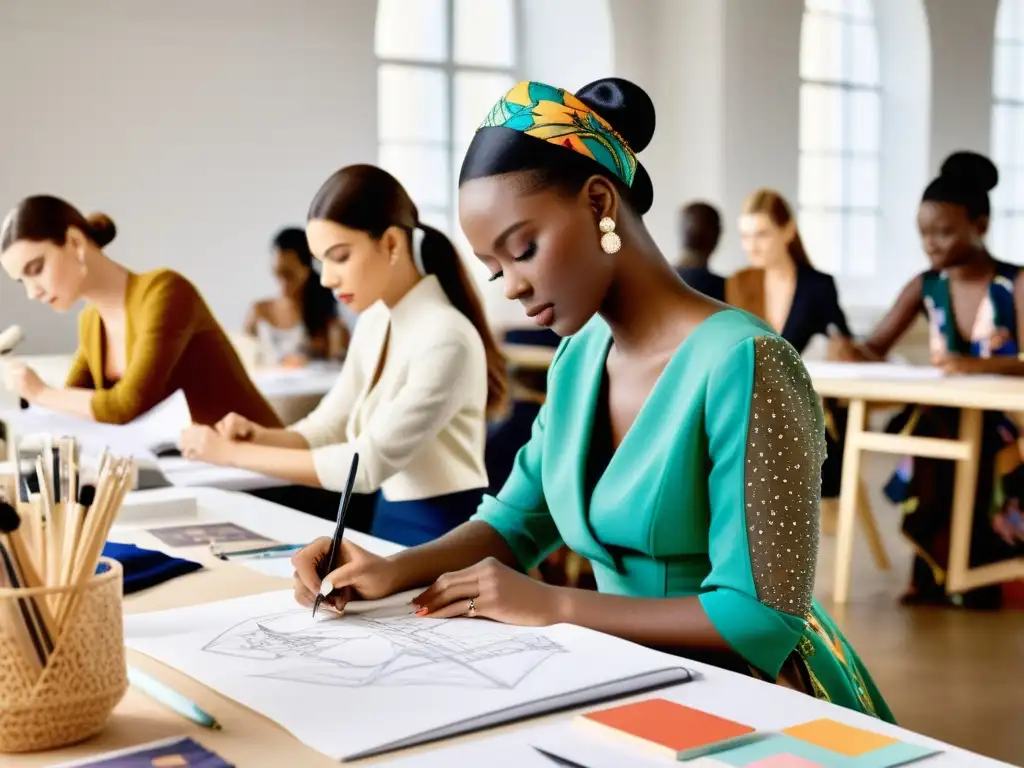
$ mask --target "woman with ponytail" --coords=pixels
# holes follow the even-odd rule
[[[372,165],[354,165],[340,169],[323,184],[310,207],[306,232],[311,250],[322,265],[322,283],[360,316],[339,381],[311,415],[287,429],[263,429],[237,414],[228,417],[214,429],[192,428],[181,437],[184,455],[209,462],[247,468],[294,482],[339,491],[345,487],[353,455],[359,456],[354,492],[364,494],[381,491],[371,530],[373,535],[407,545],[430,541],[465,522],[476,509],[488,484],[484,455],[487,419],[503,411],[506,398],[506,365],[489,330],[480,300],[454,247],[444,234],[420,222],[417,208],[395,177]]]
[[[336,300],[330,289],[322,285],[303,229],[285,227],[273,239],[274,275],[280,287],[279,297],[258,301],[252,306],[245,324],[246,334],[259,340],[261,362],[286,367],[300,367],[312,360],[342,361],[348,341],[348,330],[338,316]]]
[[[22,283],[29,297],[64,314],[82,299],[86,304],[79,316],[79,346],[63,388],[48,387],[29,366],[17,364],[10,367],[10,387],[29,403],[86,419],[121,425],[136,419],[180,389],[184,392],[194,423],[212,425],[234,409],[261,426],[276,427],[281,421],[248,376],[235,349],[195,287],[183,276],[166,268],[138,274],[109,258],[102,249],[115,238],[116,229],[110,218],[100,213],[85,217],[73,205],[51,195],[25,198],[8,214],[0,228],[0,264],[12,279]]]

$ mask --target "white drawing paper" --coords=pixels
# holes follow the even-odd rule
[[[575,626],[515,627],[479,619],[434,620],[410,615],[407,605],[386,604],[379,610],[338,615],[324,610],[313,620],[310,609],[297,606],[289,590],[155,613],[128,615],[125,620],[126,645],[173,667],[277,722],[307,745],[337,760],[354,759],[594,700],[693,679],[678,658]]]
[[[287,481],[245,469],[213,465],[209,463],[186,459],[182,457],[166,457],[155,460],[156,467],[170,485],[176,487],[208,487],[232,491],[249,491],[286,485]]]
[[[946,375],[942,369],[932,366],[882,362],[851,363],[830,361],[805,361],[805,367],[812,378],[823,380],[829,379],[895,381],[931,381],[944,379]]]
[[[192,422],[184,392],[178,390],[168,398],[131,422],[123,425],[103,424],[35,406],[22,410],[0,410],[0,420],[6,423],[23,439],[27,440],[36,435],[58,435],[76,438],[83,456],[99,456],[105,448],[117,456],[130,456],[143,461],[154,461],[158,452],[176,447],[181,430]]]

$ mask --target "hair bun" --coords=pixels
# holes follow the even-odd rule
[[[104,213],[97,212],[86,217],[86,221],[89,226],[89,235],[93,241],[98,247],[103,248],[115,239],[117,232],[116,227],[112,219]]]
[[[988,192],[997,186],[999,179],[998,169],[992,161],[983,155],[969,151],[959,151],[950,155],[943,163],[940,170],[940,175],[970,186],[976,189]]]
[[[586,104],[610,124],[619,135],[627,142],[634,153],[639,153],[647,147],[653,137],[655,128],[655,107],[649,95],[641,87],[630,81],[615,77],[601,79],[585,85],[576,92],[575,96]]]

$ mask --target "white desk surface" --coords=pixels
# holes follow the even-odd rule
[[[703,679],[657,692],[660,696],[763,729],[778,729],[824,716],[910,741],[943,748],[944,753],[914,764],[927,768],[946,766],[1000,766],[1005,764],[976,755],[802,694],[695,662],[687,664],[701,673]],[[233,522],[280,541],[295,542],[331,534],[333,524],[260,499],[221,490],[195,488],[148,491],[131,494],[133,511],[120,519],[111,536],[133,538],[142,546],[158,547],[158,540],[138,529],[198,521]],[[541,766],[551,768],[554,764],[531,747],[534,738],[558,739],[561,728],[569,726],[571,715],[559,714],[360,762],[392,765],[398,768],[443,768],[485,765],[489,768]],[[270,734],[207,731],[157,708],[175,730],[202,741],[228,759],[248,753],[243,742],[269,738]],[[166,500],[195,498],[197,511],[189,518],[170,516],[160,519],[141,517],[139,503],[147,499]],[[384,555],[401,547],[353,531],[345,534],[354,542]],[[129,597],[133,610],[162,608],[160,587]],[[39,760],[45,756],[4,756],[8,767],[51,764]],[[288,734],[274,734],[273,744],[278,747],[294,742],[297,756],[314,757]],[[279,751],[262,761],[245,760],[244,765],[289,765],[285,755]],[[203,577],[201,572],[175,580],[182,583],[194,578],[196,586],[191,588],[197,602],[209,598],[203,590],[196,594]],[[201,698],[206,704],[213,700],[217,712],[231,708],[210,691]],[[251,723],[258,733],[277,726],[254,715]],[[287,583],[274,579],[266,581],[267,588],[279,588]],[[73,749],[75,756],[87,754],[88,742]],[[112,723],[108,728],[124,736],[122,727]],[[253,572],[255,581],[268,578]],[[139,742],[155,738],[138,736]],[[145,595],[145,606],[137,601]],[[122,713],[122,720],[132,715]],[[321,764],[315,759],[307,764]]]

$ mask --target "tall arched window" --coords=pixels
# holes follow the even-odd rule
[[[378,112],[379,164],[399,178],[419,207],[422,220],[456,237],[459,231],[455,209],[457,179],[462,158],[475,130],[495,101],[514,83],[518,57],[518,0],[379,0],[374,43],[378,60]]]
[[[879,73],[878,37],[872,0],[806,0],[802,26],[800,67],[801,77],[799,199],[799,222],[812,262],[821,269],[839,274],[871,276],[876,270],[880,212],[879,193],[881,91]]]
[[[989,240],[992,251],[998,258],[1017,263],[1024,262],[1024,0],[1001,0],[996,23],[994,55],[992,156],[1000,171],[1000,182],[993,194],[993,210]]]

